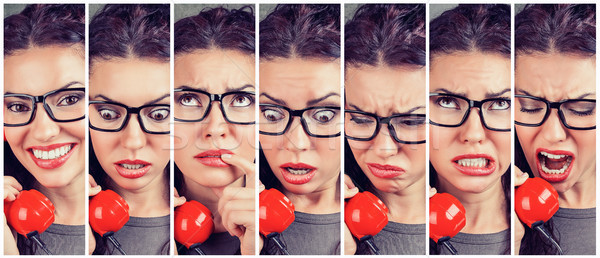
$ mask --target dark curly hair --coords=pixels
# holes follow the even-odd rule
[[[511,54],[511,35],[510,30],[511,26],[510,17],[511,13],[509,4],[462,4],[452,9],[445,11],[441,15],[430,22],[430,61],[433,62],[438,55],[451,54],[457,52],[469,52],[478,51],[484,53],[498,54],[506,58],[510,58]],[[506,202],[505,212],[504,216],[510,221],[511,213],[510,209],[511,205],[511,175],[510,168],[501,176],[501,182]],[[438,186],[437,172],[430,162],[430,184],[433,188]],[[440,254],[442,248],[430,239],[430,254]],[[510,245],[504,252],[504,254],[510,254]],[[510,229],[507,234],[510,234]]]
[[[85,5],[81,4],[32,4],[25,7],[20,13],[9,16],[4,19],[4,58],[16,54],[20,51],[35,47],[60,46],[69,47],[73,47],[84,57],[85,33]],[[37,181],[33,175],[22,165],[14,154],[9,144],[5,140],[4,145],[4,175],[13,177],[22,185],[24,190],[36,188]],[[20,254],[35,254],[37,251],[37,245],[21,235],[17,235],[17,244]]]
[[[535,53],[547,53],[556,52],[566,54],[573,54],[590,58],[596,55],[596,4],[536,4],[534,5],[526,5],[522,11],[515,18],[515,41],[516,59],[520,56]],[[521,242],[519,254],[557,254],[558,250],[551,244],[539,232],[525,226],[525,233]],[[517,134],[515,132],[515,165],[531,177],[535,176],[528,164]],[[560,245],[560,233],[554,230],[554,223],[551,218],[544,225]]]

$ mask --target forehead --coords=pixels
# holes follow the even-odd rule
[[[181,86],[186,86],[206,90],[211,93],[223,93],[229,88],[238,88],[245,85],[255,85],[254,56],[237,51],[216,49],[209,50],[199,50],[189,53],[180,54],[175,57],[174,72],[175,89]]]
[[[131,58],[115,58],[106,61],[102,60],[94,62],[90,70],[90,99],[96,99],[98,95],[102,95],[111,99],[130,106],[139,106],[169,93],[170,85],[169,62],[163,62],[155,60]],[[168,103],[168,97],[164,100]]]
[[[53,47],[36,47],[25,50],[19,51],[12,55],[4,58],[4,82],[5,92],[22,93],[32,95],[41,95],[50,91],[58,89],[72,82],[80,82],[79,87],[83,87],[85,76],[85,60],[77,46],[69,47],[51,46]]]
[[[595,95],[596,89],[596,67],[595,56],[591,57],[586,57],[556,53],[544,54],[517,55],[515,66],[515,86],[518,92],[522,89],[533,95],[556,101],[564,99],[575,98],[583,94],[592,93]]]
[[[277,59],[266,61],[261,61],[260,66],[260,92],[285,101],[293,108],[301,108],[306,106],[305,103],[310,100],[321,97],[329,93],[340,94],[340,64],[339,60],[332,61],[318,60],[310,60],[298,58],[277,58]]]

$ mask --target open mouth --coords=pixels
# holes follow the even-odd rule
[[[115,167],[118,173],[123,177],[131,179],[142,177],[144,175],[149,171],[151,167],[151,163],[141,160],[122,160],[115,163]]]
[[[286,163],[282,165],[281,164],[280,168],[283,177],[286,182],[293,184],[304,184],[310,181],[314,177],[316,169],[315,167],[302,163]]]
[[[57,168],[63,165],[69,158],[72,155],[74,147],[78,144],[74,143],[63,143],[61,144],[56,144],[45,146],[34,146],[29,148],[28,150],[34,162],[41,168],[48,169],[52,169]]]
[[[573,153],[567,151],[553,150],[541,149],[541,148],[536,151],[536,154],[538,171],[541,177],[548,181],[553,182],[557,182],[565,180],[568,176],[572,167],[574,157]]]
[[[454,167],[458,169],[463,174],[479,176],[488,175],[494,172],[496,168],[495,161],[491,156],[484,154],[466,154],[464,155],[460,155],[452,159]]]

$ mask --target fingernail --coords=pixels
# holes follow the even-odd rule
[[[223,158],[227,159],[232,157],[232,155],[230,154],[223,154],[222,153],[221,158]]]
[[[524,172],[519,176],[523,178],[527,178],[530,176],[526,173]]]

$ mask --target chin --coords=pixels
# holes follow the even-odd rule
[[[184,176],[188,177],[198,184],[207,187],[214,188],[225,187],[231,184],[240,178],[243,174],[238,175],[233,171],[229,169],[220,169],[208,168],[204,167],[189,176],[184,173]]]

